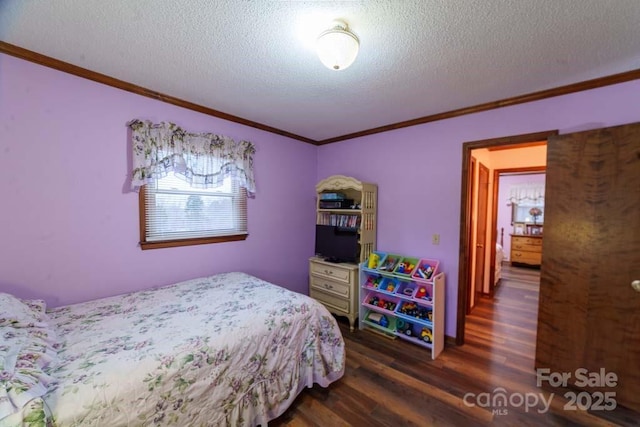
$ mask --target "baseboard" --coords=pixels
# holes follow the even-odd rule
[[[445,348],[449,346],[456,346],[456,341],[455,337],[450,337],[452,336],[445,335]]]

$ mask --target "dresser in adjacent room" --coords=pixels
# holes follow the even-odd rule
[[[541,265],[542,249],[542,235],[511,235],[511,241],[510,260],[512,264],[522,264],[539,267]]]

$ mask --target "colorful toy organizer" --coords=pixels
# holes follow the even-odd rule
[[[440,264],[438,260],[407,256],[400,254],[376,251],[371,254],[369,258],[360,264],[359,274],[360,288],[360,329],[372,328],[386,336],[400,338],[427,349],[431,352],[431,358],[435,359],[444,348],[444,334],[445,284],[444,273],[440,271]]]

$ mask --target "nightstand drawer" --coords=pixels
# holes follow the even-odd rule
[[[310,279],[311,285],[311,289],[316,290],[327,293],[333,294],[338,297],[344,298],[348,300],[351,294],[351,285],[335,281],[313,276],[312,275]]]
[[[518,244],[523,245],[530,245],[538,247],[542,245],[542,238],[525,237],[519,236],[512,236],[512,245],[514,246]]]
[[[515,262],[538,265],[541,264],[541,252],[524,252],[515,250],[511,252],[512,262]]]
[[[534,252],[538,252],[538,253],[542,251],[542,246],[540,245],[529,244],[525,244],[514,242],[513,243],[512,249],[514,250],[521,251]]]
[[[341,312],[345,314],[350,314],[350,302],[348,299],[340,298],[324,292],[312,288],[310,291],[310,296],[320,302],[331,310]]]
[[[333,281],[340,281],[346,283],[350,283],[351,272],[354,271],[348,269],[337,266],[329,265],[321,263],[312,262],[310,265],[310,269],[311,275],[320,276],[329,279]]]
[[[309,273],[309,295],[320,302],[332,313],[339,316],[344,316],[349,319],[350,329],[353,333],[355,322],[359,314],[358,307],[358,286],[357,282],[358,278],[358,265],[345,263],[335,264],[327,262],[318,257],[314,257],[310,259]]]

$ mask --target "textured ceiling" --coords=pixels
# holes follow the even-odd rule
[[[318,141],[373,128],[640,68],[640,0],[372,0],[368,1],[166,0],[0,0],[0,40],[5,42],[171,96]],[[314,38],[336,18],[345,19],[361,41],[361,50],[353,66],[338,72],[324,68],[313,51]]]

